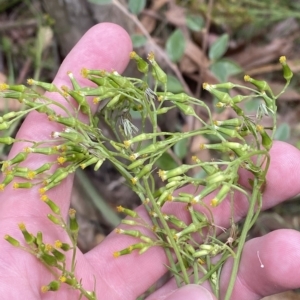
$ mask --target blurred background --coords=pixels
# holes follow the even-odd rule
[[[152,50],[158,62],[168,74],[168,89],[174,93],[183,92],[206,101],[212,110],[214,119],[223,120],[232,116],[230,110],[214,108],[215,99],[202,90],[202,82],[214,83],[230,81],[239,84],[244,84],[243,77],[245,73],[256,79],[267,80],[276,95],[285,85],[278,60],[281,55],[285,55],[295,75],[286,93],[281,96],[278,102],[278,128],[276,134],[276,139],[289,142],[300,149],[300,85],[300,1],[270,0],[188,0],[184,1],[166,0],[50,0],[0,0],[0,82],[25,84],[27,78],[51,82],[64,58],[76,43],[90,27],[100,22],[114,22],[126,29],[131,36],[135,51],[144,58]],[[81,228],[79,242],[79,246],[84,253],[101,242],[105,236],[117,226],[122,216],[117,213],[115,208],[118,204],[134,209],[139,203],[138,198],[127,187],[118,173],[108,161],[98,172],[87,170],[77,173],[75,187],[72,198],[72,206],[77,210]],[[251,237],[259,236],[280,228],[300,229],[300,205],[297,197],[268,211],[262,213],[251,232]],[[193,154],[204,160],[212,160],[211,153],[199,149],[199,144],[208,142],[205,137],[199,136],[188,142],[176,144],[173,150],[177,156],[177,160],[167,154],[159,163],[161,168],[168,169],[184,162],[189,162]],[[173,131],[190,131],[201,125],[185,117],[179,111],[173,110],[160,123],[161,129]],[[0,115],[10,110],[18,110],[20,104],[2,99],[0,103]],[[266,298],[267,299],[300,299],[297,290]],[[248,115],[255,114],[259,105],[259,101],[248,101],[243,106]],[[125,74],[131,77],[140,75],[135,69],[134,64],[129,64]],[[1,160],[5,159],[10,148],[3,146],[0,150]],[[198,111],[202,118],[206,118],[202,111]],[[18,131],[16,125],[10,133]],[[193,176],[202,176],[199,172]],[[133,120],[138,124],[139,120]]]

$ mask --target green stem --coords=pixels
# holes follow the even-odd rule
[[[230,279],[224,300],[229,300],[231,299],[231,295],[234,287],[238,271],[242,253],[247,236],[248,233],[251,227],[252,222],[256,204],[257,204],[257,200],[259,196],[259,192],[260,186],[258,183],[258,179],[256,177],[254,180],[253,192],[250,201],[250,205],[248,211],[247,217],[246,217],[242,232],[240,237],[238,246],[235,259],[234,260],[233,266]]]
[[[155,212],[158,216],[167,236],[169,239],[170,244],[174,251],[178,261],[180,268],[182,272],[183,278],[185,284],[189,284],[190,283],[188,274],[183,261],[182,257],[180,253],[180,249],[178,247],[177,243],[176,243],[169,227],[160,210],[160,209],[154,199],[150,190],[147,180],[144,177],[144,184],[148,195],[152,205]]]

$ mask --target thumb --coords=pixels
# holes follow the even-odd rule
[[[164,299],[167,300],[183,300],[187,299],[192,300],[216,300],[216,299],[213,294],[212,294],[207,290],[201,286],[199,285],[194,284],[190,284],[183,287],[175,291],[166,298]]]

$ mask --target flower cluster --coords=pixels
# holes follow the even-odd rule
[[[58,102],[40,94],[25,85],[0,85],[0,96],[15,99],[24,104],[26,108],[18,112],[10,112],[0,117],[0,130],[4,131],[21,118],[33,110],[46,115],[49,121],[58,124],[61,129],[51,133],[51,138],[46,141],[25,141],[6,136],[0,137],[0,143],[7,145],[24,141],[29,145],[14,157],[1,162],[4,177],[0,185],[0,191],[12,182],[14,188],[31,188],[38,185],[42,200],[51,208],[53,213],[47,216],[52,222],[65,228],[73,242],[70,248],[75,249],[78,227],[74,211],[69,212],[70,222],[68,226],[64,223],[57,205],[47,197],[47,191],[57,186],[78,168],[93,166],[96,171],[108,159],[117,169],[140,198],[152,221],[149,225],[135,212],[119,206],[119,211],[127,215],[117,233],[133,237],[138,241],[127,248],[114,252],[115,257],[136,251],[143,253],[152,247],[164,247],[170,262],[170,268],[178,285],[194,282],[201,283],[209,278],[213,290],[218,291],[221,266],[230,257],[235,258],[227,299],[229,299],[236,275],[239,261],[248,231],[254,223],[261,206],[263,188],[269,164],[269,154],[276,126],[276,100],[287,87],[293,75],[284,56],[280,58],[286,85],[280,95],[274,95],[268,84],[245,75],[244,80],[252,86],[237,85],[230,82],[211,85],[205,82],[202,87],[218,100],[216,106],[231,109],[235,116],[227,120],[213,120],[210,107],[203,101],[183,93],[176,94],[166,91],[167,75],[156,62],[153,52],[148,55],[148,62],[133,52],[129,56],[136,62],[138,70],[144,75],[143,80],[125,77],[113,71],[82,69],[82,76],[94,83],[94,87],[82,87],[71,72],[67,73],[72,87],[58,86],[29,79],[27,84],[41,87],[49,93],[58,93],[63,101]],[[27,232],[25,225],[20,224],[20,228],[32,253],[47,265],[59,269],[61,273],[58,279],[43,287],[43,291],[58,290],[62,282],[75,287],[78,283],[72,273],[65,272],[64,243],[60,247],[43,244],[41,232],[35,236]],[[199,144],[199,150],[207,149],[216,153],[218,160],[205,162],[193,155],[191,164],[182,164],[170,170],[156,170],[157,161],[177,143],[185,139],[190,139],[199,135],[213,136],[214,143]],[[234,202],[236,190],[248,198],[249,208],[244,225],[239,233],[224,240],[218,239],[218,226],[214,223],[212,210],[226,199]],[[158,128],[158,117],[172,109],[176,109],[199,122],[202,127],[186,132],[164,132]],[[186,206],[187,219],[161,212],[165,202],[178,202]],[[36,154],[50,155],[56,158],[34,170],[26,166],[27,156]],[[246,116],[240,103],[246,101],[261,101],[256,117]],[[239,184],[239,171],[242,167],[252,174],[251,184],[252,192]],[[113,137],[98,128],[99,117],[103,120],[111,130]],[[132,122],[132,112],[139,113],[142,125],[138,129]],[[193,193],[174,192],[187,184],[195,188]],[[243,95],[230,96],[234,88],[244,89],[247,93]],[[94,105],[101,106],[97,114],[93,114],[89,102],[92,96]],[[196,112],[198,106],[205,110],[208,118],[203,119]],[[10,236],[6,236],[6,240],[15,246],[20,247],[20,243]],[[201,168],[204,176],[196,178],[191,170]],[[264,127],[264,118],[271,118],[272,126]],[[161,180],[158,188],[155,183],[156,172]],[[79,284],[82,294],[94,297],[90,292],[84,292]],[[209,263],[217,254],[219,258],[214,264]],[[151,125],[151,131],[146,130],[146,123]],[[154,87],[150,87],[150,82],[154,82]],[[199,279],[199,273],[205,274]]]

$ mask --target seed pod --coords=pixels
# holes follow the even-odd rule
[[[12,245],[16,247],[19,247],[20,246],[20,242],[15,239],[12,237],[6,234],[4,237],[4,239]]]
[[[110,82],[107,77],[101,77],[90,75],[88,75],[85,77],[99,86],[113,87],[110,83]]]
[[[94,171],[98,171],[99,169],[102,165],[105,160],[105,158],[101,158],[103,159],[99,159],[95,165],[94,167]]]
[[[137,179],[141,179],[144,175],[147,179],[148,177],[151,173],[153,165],[154,164],[148,164],[144,166],[141,170],[136,176]]]
[[[214,184],[209,184],[203,188],[201,192],[191,200],[193,201],[191,202],[196,203],[200,201],[206,196],[213,192],[214,191],[219,187],[219,183],[212,183]]]
[[[136,52],[132,51],[130,54],[130,58],[135,60],[136,61],[138,70],[143,73],[146,74],[148,73],[149,66],[147,62],[140,57]]]
[[[168,221],[169,222],[170,222],[179,228],[186,228],[187,226],[184,222],[176,217],[177,216],[171,215],[164,215],[164,219]]]
[[[45,83],[46,82],[37,81],[32,79],[28,79],[27,82],[27,84],[32,85],[34,85],[42,87],[44,89],[49,92],[59,92],[58,88],[53,84]]]
[[[78,91],[74,91],[70,90],[66,87],[62,87],[62,89],[74,99],[78,104],[81,111],[85,114],[89,114],[90,112],[90,108],[85,96],[80,92]]]
[[[41,246],[39,245],[43,244],[43,236],[42,232],[38,231],[37,233],[35,242],[37,246]]]
[[[56,280],[51,282],[46,286],[47,291],[55,291],[59,290],[60,286],[60,282]],[[43,288],[45,289],[45,285]]]
[[[22,150],[27,153],[36,153],[48,155],[55,154],[57,153],[56,149],[55,149],[52,147],[41,147],[37,148],[27,147]]]
[[[200,251],[195,251],[197,252],[193,253],[193,257],[196,258],[208,255],[209,253],[209,251],[205,250],[198,250]]]
[[[0,137],[0,142],[1,144],[10,145],[15,142],[15,139],[11,137]]]
[[[92,156],[80,163],[80,166],[82,169],[86,169],[85,168],[98,162],[99,159],[96,157]]]
[[[33,184],[30,182],[16,182],[13,184],[13,188],[16,189],[22,188],[29,189],[33,187]],[[27,178],[27,173],[26,176]],[[16,177],[16,174],[15,175]]]
[[[281,56],[279,60],[282,66],[283,70],[283,75],[287,82],[289,82],[293,76],[293,73],[290,68],[287,64],[286,62],[286,58],[285,56]]]
[[[156,113],[158,115],[167,113],[168,111],[176,107],[174,106],[170,106],[168,107],[164,107],[157,110]]]
[[[67,72],[67,74],[69,77],[72,84],[74,90],[80,90],[81,87],[80,86],[78,82],[75,78],[72,72]]]
[[[261,92],[261,95],[265,103],[266,107],[274,113],[275,113],[276,105],[276,100],[269,97],[269,95],[268,97],[264,91],[262,94]]]
[[[109,79],[116,83],[118,88],[134,88],[134,87],[131,81],[127,78],[122,76],[115,71],[111,72],[113,73],[108,73],[107,75]]]
[[[66,243],[62,243],[60,248],[65,251],[69,251],[71,248],[71,246],[70,245]]]
[[[231,89],[237,86],[231,82],[225,82],[227,83],[224,83],[214,84],[210,86],[214,89]]]
[[[213,88],[213,86],[206,83],[203,83],[203,89],[207,90],[208,91],[212,94],[222,103],[227,104],[231,104],[233,102],[232,99],[229,94],[221,91],[219,91]]]
[[[181,231],[176,233],[174,236],[174,239],[177,240],[184,235],[187,235],[195,232],[200,229],[197,227],[199,226],[197,226],[193,223],[192,223],[189,225]]]
[[[6,186],[14,179],[14,175],[12,174],[8,174],[8,176],[7,174],[1,183],[0,186],[0,191],[3,191]]]
[[[129,254],[134,250],[137,249],[143,249],[145,247],[150,246],[144,243],[137,243],[135,244],[134,244],[122,250],[114,252],[113,255],[114,257],[118,257],[122,255]]]
[[[138,217],[138,216],[137,212],[134,211],[130,209],[126,208],[124,208],[124,207],[120,205],[121,206],[117,206],[117,211],[120,212],[124,213],[125,214],[134,218]]]
[[[218,184],[231,178],[232,175],[230,174],[226,174],[222,171],[220,171],[216,173],[208,176],[205,179],[207,185]]]
[[[49,266],[57,266],[57,259],[53,256],[46,253],[42,253],[38,255],[38,258],[42,260],[43,262]]]
[[[187,104],[186,104],[175,102],[175,104],[185,115],[189,115],[194,116],[196,115],[194,108],[191,105]]]
[[[164,141],[160,141],[155,143],[156,144],[151,144],[140,150],[139,152],[135,153],[134,152],[135,159],[140,156],[143,155],[147,154],[156,153],[160,150],[167,147],[170,143],[169,139]]]
[[[62,262],[64,262],[66,259],[65,255],[59,251],[54,248],[52,248],[51,252],[57,260],[57,261]]]
[[[166,73],[162,70],[155,60],[154,53],[152,52],[148,54],[148,59],[152,66],[152,76],[158,81],[164,84],[168,83],[167,82],[167,77]]]
[[[220,190],[216,196],[211,200],[211,206],[215,207],[219,205],[225,198],[231,189],[231,185],[229,184],[223,184]]]
[[[16,92],[14,91],[12,92],[7,92],[1,93],[1,97],[4,98],[9,98],[19,100],[17,101],[22,102],[24,98],[24,94],[20,92]]]
[[[55,115],[51,115],[47,118],[51,121],[54,121],[61,124],[65,125],[69,127],[73,127],[74,128],[79,122],[80,121],[73,117],[63,117]]]
[[[256,127],[262,138],[262,144],[266,150],[270,150],[270,149],[272,146],[273,142],[272,140],[266,132],[263,126],[259,125],[256,126]]]
[[[40,167],[33,171],[37,174],[39,174],[44,172],[50,169],[52,165],[51,163],[46,163],[44,164]]]
[[[271,93],[271,89],[267,82],[266,81],[256,80],[252,78],[248,75],[245,75],[244,78],[245,81],[248,82],[252,83],[255,87],[257,87],[259,91],[267,91]]]
[[[50,199],[45,195],[44,194],[41,198],[41,200],[47,204],[50,208],[52,212],[58,215],[59,213],[60,215],[60,208]]]
[[[141,158],[137,160],[128,165],[127,168],[128,170],[132,170],[141,166],[144,164],[147,159],[148,161],[148,158]]]
[[[35,239],[33,235],[27,231],[27,230],[24,223],[20,223],[19,225],[18,223],[19,229],[20,229],[27,244],[31,244],[33,243]]]
[[[69,175],[69,171],[65,168],[59,168],[45,181],[47,184],[52,182],[54,183],[58,183],[62,181],[64,179]]]
[[[0,123],[0,130],[5,130],[9,128],[10,126],[11,125],[7,122],[4,122]]]
[[[242,125],[243,122],[242,119],[238,118],[231,118],[233,119],[229,119],[221,121],[214,121],[214,125],[219,126],[234,126],[234,127]]]
[[[48,214],[47,216],[49,220],[53,223],[57,225],[62,225],[61,219],[60,221],[57,217],[56,217],[51,214]]]
[[[21,152],[19,153],[15,156],[15,157],[8,161],[10,165],[17,164],[24,161],[27,158],[28,154],[29,153]]]
[[[159,197],[159,199],[157,201],[157,205],[160,207],[162,207],[165,202],[167,199],[167,198],[171,192],[170,190],[165,190]]]
[[[11,111],[13,112],[9,112],[0,117],[0,123],[1,123],[8,120],[16,117],[21,115],[23,113],[21,112],[17,112]]]
[[[122,103],[122,101],[124,97],[123,95],[119,94],[115,95],[111,100],[110,99],[106,106],[106,108],[115,108],[118,104]],[[120,100],[121,97],[121,102]]]
[[[188,101],[191,97],[189,96],[185,93],[181,93],[175,94],[168,92],[164,92],[162,93],[158,93],[158,95],[163,97],[163,100],[169,100],[173,102],[175,105],[178,102],[183,102],[183,103]]]
[[[242,140],[244,140],[239,134],[237,130],[235,129],[230,128],[222,127],[215,126],[215,129],[219,132],[227,135],[232,138],[238,138]]]
[[[77,221],[76,218],[76,211],[74,209],[70,209],[69,212],[69,227],[71,232],[77,234],[79,230],[79,226]]]
[[[190,169],[194,167],[193,165],[180,165],[182,166],[167,171],[159,170],[158,175],[159,173],[159,176],[162,180],[163,181],[170,178],[180,175],[181,175],[185,173]]]

